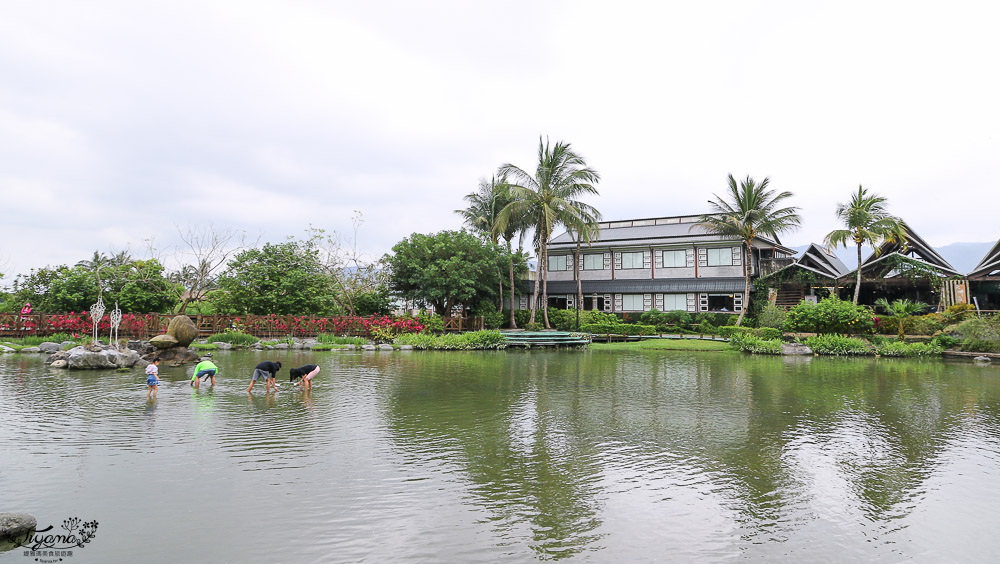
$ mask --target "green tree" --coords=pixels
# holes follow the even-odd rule
[[[897,299],[890,303],[885,297],[876,300],[875,305],[885,311],[886,315],[898,323],[898,337],[900,341],[904,341],[905,330],[904,326],[909,317],[920,313],[926,310],[929,306],[925,303],[912,301],[908,299]]]
[[[86,311],[101,296],[107,304],[118,303],[123,312],[146,313],[170,311],[176,299],[176,285],[165,277],[162,265],[156,260],[129,260],[118,267],[104,263],[91,270],[90,265],[69,267],[64,265],[33,270],[28,275],[19,275],[14,284],[14,293],[21,302],[30,301],[39,313],[58,313],[74,311]]]
[[[516,328],[515,313],[515,255],[512,248],[512,239],[523,234],[527,228],[523,217],[510,216],[505,222],[501,223],[500,214],[513,200],[509,183],[505,176],[494,176],[489,180],[481,179],[477,191],[466,195],[464,199],[468,204],[467,208],[455,211],[463,218],[465,224],[495,244],[499,244],[501,237],[505,242],[508,260],[510,310],[509,323],[510,328]],[[500,282],[499,311],[503,311],[503,286]]]
[[[791,192],[786,191],[778,194],[768,189],[769,177],[758,184],[749,176],[738,184],[731,173],[728,177],[728,191],[724,198],[715,194],[715,200],[708,200],[712,211],[709,215],[702,216],[697,224],[716,234],[741,240],[743,245],[745,272],[745,290],[743,296],[744,302],[736,324],[740,326],[750,303],[750,289],[752,249],[753,242],[758,236],[765,235],[777,239],[778,234],[798,227],[801,222],[797,207],[779,207],[784,200],[792,196]]]
[[[846,228],[832,231],[825,237],[825,243],[834,248],[841,245],[846,246],[852,240],[857,246],[857,265],[856,282],[853,299],[854,304],[858,304],[862,275],[861,268],[863,244],[867,243],[877,249],[882,242],[890,242],[902,240],[905,235],[901,220],[889,214],[885,206],[887,199],[869,192],[860,185],[857,193],[852,195],[851,201],[846,204],[837,204],[836,215]]]
[[[509,180],[513,201],[502,210],[497,224],[503,229],[514,219],[522,218],[535,231],[535,243],[538,249],[538,270],[531,307],[530,324],[535,322],[539,291],[541,285],[544,321],[546,328],[550,326],[547,313],[547,243],[557,225],[568,225],[581,219],[581,214],[585,212],[594,217],[600,217],[596,209],[578,200],[580,196],[588,194],[598,195],[595,185],[601,178],[597,171],[587,166],[585,159],[574,151],[569,143],[558,142],[550,147],[548,140],[539,139],[538,160],[534,176],[512,164],[503,164],[498,173]]]
[[[291,240],[277,244],[266,243],[263,247],[247,249],[235,255],[217,281],[217,290],[210,293],[210,299],[220,311],[249,314],[293,314],[316,315],[327,314],[335,309],[330,280],[324,273],[317,248],[309,241],[303,242]]]
[[[392,291],[400,297],[430,304],[439,315],[449,315],[454,307],[461,306],[466,310],[474,310],[481,302],[494,300],[500,276],[496,266],[507,263],[507,257],[502,248],[489,242],[485,243],[471,232],[462,231],[443,231],[428,235],[415,233],[393,246],[393,254],[384,258],[390,269],[389,280]]]

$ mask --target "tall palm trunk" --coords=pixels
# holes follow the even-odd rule
[[[574,274],[577,284],[577,299],[576,303],[577,317],[577,322],[579,322],[579,314],[583,304],[582,283],[580,276],[581,242],[578,236],[576,255],[574,259]],[[579,331],[579,325],[575,328]]]
[[[510,312],[509,327],[512,329],[516,329],[515,313],[514,268],[512,252],[510,241],[508,239],[507,243],[509,262],[510,297]]]
[[[541,271],[543,272],[542,287],[542,299],[543,315],[544,327],[547,329],[551,328],[547,313],[547,271],[548,273],[547,264],[548,255],[547,250],[548,231],[546,230],[543,246],[545,250],[545,255],[546,259],[544,264],[545,268]]]
[[[542,274],[544,266],[544,247],[540,246],[538,254],[538,263],[536,271],[536,277],[530,310],[531,311],[530,316],[529,323],[533,325],[536,321],[536,314]]]
[[[858,305],[861,283],[862,279],[861,264],[862,249],[862,245],[859,241],[857,244],[857,259],[858,263],[857,272],[856,285],[854,293],[853,300],[854,305]]]
[[[751,242],[746,242],[745,249],[744,267],[745,269],[745,290],[743,296],[743,304],[735,326],[741,326],[742,321],[749,305],[751,270],[752,253],[749,251]]]

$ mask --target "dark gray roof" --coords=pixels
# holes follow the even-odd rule
[[[1000,270],[1000,241],[998,241],[968,276],[981,278],[995,275],[994,273]]]
[[[915,258],[954,276],[959,273],[949,263],[903,221],[905,236],[903,241],[885,242],[862,262],[862,271],[865,271],[868,266],[880,262],[887,256],[895,253],[908,258]],[[857,271],[856,267],[852,272]]]
[[[839,278],[849,271],[849,268],[831,251],[825,247],[813,243],[805,250],[803,254],[796,262],[801,265],[810,267],[832,278]]]
[[[655,279],[583,280],[581,284],[584,295],[596,293],[602,294],[615,293],[673,293],[696,292],[742,292],[745,288],[745,278],[690,278],[688,279]],[[547,285],[548,294],[577,294],[577,285],[575,281],[549,281]]]
[[[617,222],[602,222],[598,237],[590,246],[595,247],[644,245],[657,244],[681,244],[720,241],[735,241],[736,239],[724,238],[710,232],[689,218],[684,218],[687,223],[669,223],[649,225],[620,227],[607,227],[611,225],[641,221],[652,222],[671,221],[678,218],[662,218],[646,220],[629,220]],[[549,248],[564,248],[575,247],[576,243],[572,234],[567,231],[549,240]],[[764,237],[757,238],[763,243],[780,247],[787,252],[792,253],[792,249],[786,249],[780,242]]]

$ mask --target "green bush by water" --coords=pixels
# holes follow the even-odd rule
[[[943,351],[942,347],[932,341],[931,343],[906,343],[895,340],[888,340],[883,343],[875,346],[875,351],[878,355],[890,357],[917,357],[940,356]]]
[[[79,341],[71,335],[64,333],[57,333],[46,336],[26,336],[21,338],[8,340],[7,342],[27,347],[36,346],[44,342],[49,342],[60,343],[64,341]]]
[[[816,304],[808,302],[802,302],[788,311],[783,330],[790,332],[800,332],[826,334],[865,334],[873,332],[875,315],[868,307],[854,304],[850,302],[831,297],[823,300]]]
[[[729,342],[731,347],[738,350],[754,354],[764,354],[777,355],[781,354],[781,345],[782,343],[780,339],[765,339],[751,333],[743,332],[737,332],[732,335]]]
[[[317,335],[316,339],[318,343],[322,344],[339,345],[345,345],[350,344],[360,346],[368,343],[366,338],[354,336],[339,336],[331,334],[322,333]]]
[[[208,343],[221,342],[227,343],[236,346],[248,346],[260,342],[258,338],[246,333],[232,331],[211,335],[206,338]]]
[[[804,342],[814,353],[822,355],[851,356],[860,356],[873,354],[873,350],[869,343],[863,339],[831,334],[808,337]]]
[[[499,350],[507,347],[507,339],[500,331],[492,330],[479,331],[453,334],[433,335],[425,333],[415,334],[404,334],[399,336],[393,341],[393,345],[410,345],[419,350]]]
[[[656,329],[654,326],[646,325],[622,324],[595,323],[591,324],[581,325],[580,330],[584,332],[599,334],[630,335],[651,335],[656,334]]]

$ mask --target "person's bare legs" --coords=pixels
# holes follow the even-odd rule
[[[151,399],[151,394],[155,386],[150,386],[152,385],[148,386],[147,395],[147,399]]]
[[[247,390],[248,393],[251,393],[253,387],[255,383],[255,380],[252,380]]]
[[[214,374],[210,376],[211,386],[209,387],[214,387],[215,383],[215,378]]]

